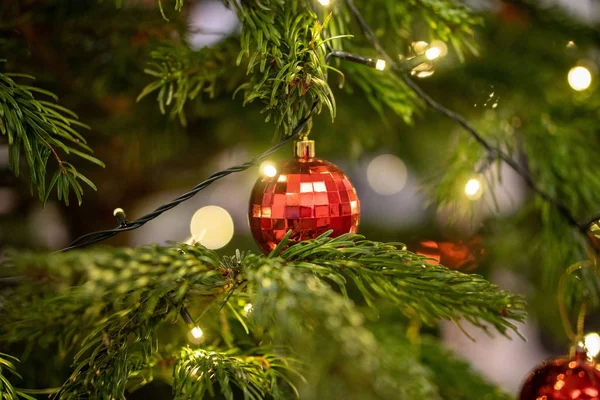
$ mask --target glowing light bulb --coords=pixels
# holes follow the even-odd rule
[[[321,5],[326,6],[330,5],[330,2],[332,1],[328,0],[318,0]]]
[[[223,247],[229,243],[233,236],[234,232],[234,226],[233,221],[229,213],[223,208],[216,206],[207,206],[201,208],[194,213],[190,223],[190,228],[191,234],[194,240],[209,249],[218,249]]]
[[[193,337],[193,338],[198,339],[202,337],[203,336],[203,332],[202,329],[197,326],[194,326],[190,332]]]
[[[385,60],[381,59],[378,59],[376,62],[375,68],[378,70],[383,71],[385,69],[386,65],[386,64]]]
[[[464,189],[465,195],[471,200],[475,200],[481,197],[483,191],[482,188],[481,180],[478,178],[472,178],[467,181],[467,182]]]
[[[592,80],[592,76],[590,71],[586,67],[580,66],[576,66],[569,71],[568,76],[568,82],[572,89],[578,91],[582,91],[587,89],[590,85]]]
[[[593,358],[600,353],[600,335],[597,333],[589,333],[584,338],[584,342],[588,357]]]
[[[269,177],[273,177],[277,175],[277,169],[271,162],[267,161],[266,161],[261,164],[260,169],[260,170],[265,176]]]
[[[252,312],[253,308],[252,304],[250,303],[248,303],[244,305],[244,310],[246,314],[248,314]]]
[[[425,51],[425,55],[428,60],[434,60],[441,56],[441,50],[437,47],[431,47]]]

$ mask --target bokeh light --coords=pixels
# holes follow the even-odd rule
[[[448,48],[444,41],[438,40],[433,40],[430,45],[429,47],[431,48],[435,48],[439,50],[439,57],[443,57],[447,55],[448,51]]]
[[[378,70],[383,71],[385,68],[386,64],[385,60],[381,59],[379,59],[376,62],[376,66],[374,67]]]
[[[207,206],[201,208],[195,212],[191,220],[190,227],[191,235],[195,241],[210,249],[218,249],[223,247],[229,243],[233,236],[234,230],[234,226],[233,221],[229,213],[223,208],[216,206]]]
[[[440,49],[437,47],[431,47],[425,51],[425,55],[428,60],[434,60],[440,57],[441,53]]]
[[[251,313],[253,309],[253,307],[251,303],[246,303],[244,306],[244,312],[247,314]]]
[[[326,6],[330,5],[331,1],[329,0],[318,0],[321,5]]]
[[[389,154],[384,154],[376,157],[368,164],[367,171],[367,180],[371,188],[377,193],[383,195],[391,195],[400,192],[406,184],[408,175],[407,168],[403,161],[395,155]]]
[[[591,85],[592,77],[591,73],[589,69],[583,66],[576,66],[571,69],[568,74],[568,82],[572,89],[578,91],[582,91],[587,89]]]
[[[588,357],[593,358],[600,353],[600,335],[596,332],[588,334],[584,337],[584,343],[587,353]]]
[[[472,178],[468,180],[464,188],[464,192],[468,199],[473,200],[480,198],[483,192],[482,183],[481,178],[477,177],[478,178]]]
[[[273,177],[277,175],[277,169],[273,163],[269,161],[265,161],[260,165],[259,169],[262,174],[268,177]]]

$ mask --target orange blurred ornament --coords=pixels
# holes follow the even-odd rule
[[[593,362],[588,361],[584,350],[578,349],[573,357],[560,357],[545,361],[532,371],[523,386],[520,396],[520,400],[600,400],[600,367]]]
[[[270,168],[269,174],[259,178],[253,187],[249,208],[249,222],[253,237],[263,252],[268,253],[273,250],[289,230],[293,230],[289,240],[300,241],[315,238],[329,230],[333,230],[332,238],[347,233],[357,231],[360,217],[360,204],[355,189],[346,175],[335,165],[327,161],[315,158],[314,141],[305,139],[294,143],[294,159]]]
[[[465,272],[471,271],[477,268],[477,261],[485,252],[482,246],[482,241],[480,236],[475,236],[468,241],[459,241],[455,243],[451,242],[436,242],[431,240],[421,241],[416,253],[432,259],[426,262],[433,265],[440,264],[451,269],[458,270]]]

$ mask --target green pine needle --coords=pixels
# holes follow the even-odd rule
[[[95,190],[94,184],[77,170],[71,163],[64,160],[67,155],[73,155],[104,167],[101,161],[90,155],[91,150],[86,144],[85,139],[75,128],[89,128],[77,120],[77,116],[69,110],[55,103],[36,99],[34,92],[57,99],[55,95],[45,90],[31,86],[22,85],[14,81],[12,77],[33,78],[19,74],[8,74],[0,73],[0,133],[7,137],[9,149],[9,166],[18,177],[20,174],[21,156],[24,155],[28,165],[31,191],[37,190],[40,199],[46,201],[55,187],[57,197],[68,205],[71,191],[81,205],[83,192],[81,181]],[[51,156],[56,164],[56,170],[47,183],[48,163]]]

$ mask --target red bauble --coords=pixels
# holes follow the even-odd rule
[[[441,264],[451,269],[467,272],[476,269],[479,260],[485,252],[482,246],[482,238],[476,235],[467,241],[460,240],[456,242],[437,242],[430,240],[421,241],[416,251],[417,254],[433,259],[426,262],[434,265]]]
[[[296,142],[295,159],[276,166],[276,173],[272,176],[263,176],[257,180],[252,191],[249,209],[249,223],[254,238],[261,249],[266,253],[272,251],[282,239],[288,230],[292,230],[290,241],[300,241],[315,238],[329,230],[333,230],[332,237],[358,231],[360,204],[355,189],[346,175],[334,164],[314,157],[314,142],[305,140]]]
[[[532,372],[523,386],[520,396],[520,400],[600,400],[600,366],[586,360],[585,352],[577,352],[574,358],[564,357],[547,360],[540,365]]]

